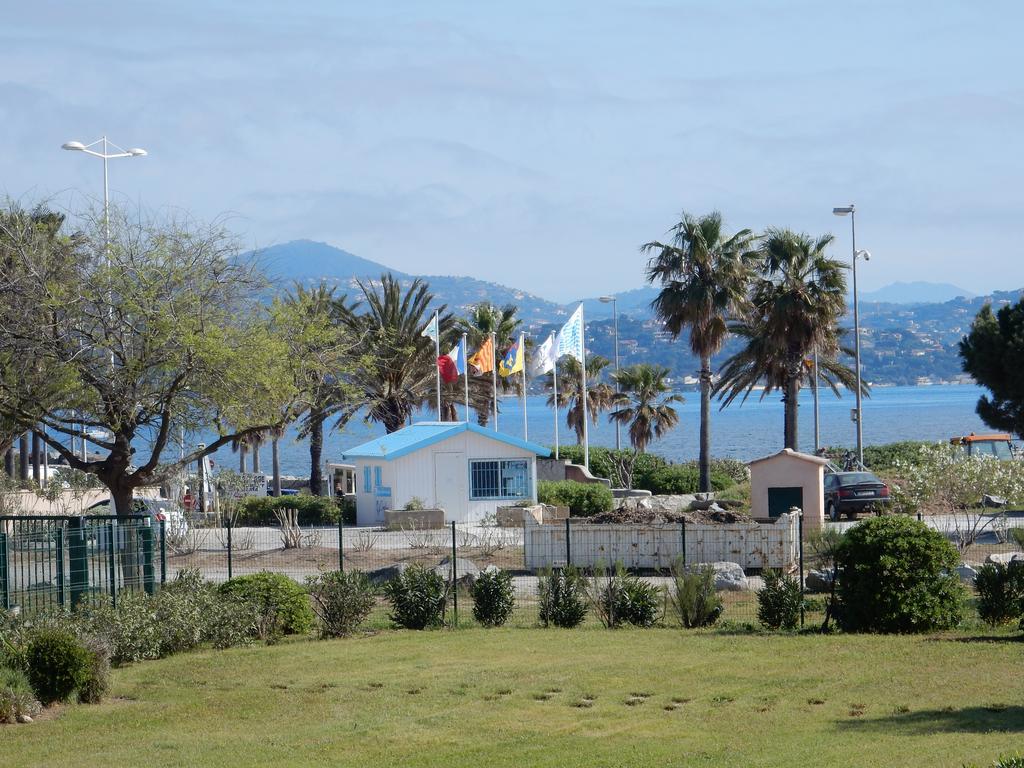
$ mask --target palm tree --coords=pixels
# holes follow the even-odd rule
[[[843,332],[837,325],[846,308],[846,265],[827,256],[825,251],[833,239],[830,234],[813,239],[807,235],[783,229],[769,229],[760,246],[760,275],[751,289],[749,314],[731,328],[746,341],[743,348],[723,365],[715,391],[723,400],[723,408],[740,395],[745,399],[757,384],[764,382],[762,397],[777,389],[782,391],[785,407],[784,446],[798,451],[798,399],[801,385],[812,376],[808,360],[816,346],[821,376],[837,395],[839,383],[851,388],[856,386],[855,373],[839,361],[839,354],[846,351],[840,345]]]
[[[366,409],[366,420],[383,423],[388,434],[401,429],[417,407],[429,401],[434,393],[436,366],[435,346],[431,339],[421,335],[434,313],[428,309],[434,298],[427,284],[417,277],[404,293],[399,282],[391,273],[381,277],[379,290],[371,283],[357,281],[362,294],[361,313],[349,308],[344,311],[344,321],[360,339],[360,360],[352,374],[351,381],[358,393],[356,399],[342,410],[339,423],[344,423],[362,408]],[[451,325],[451,315],[440,306],[440,328]]]
[[[678,424],[679,416],[671,404],[683,402],[684,398],[678,394],[670,393],[671,389],[665,380],[669,373],[668,368],[659,365],[637,364],[611,374],[620,391],[612,399],[612,406],[619,406],[610,415],[610,419],[624,425],[628,425],[630,441],[636,451],[643,453],[652,439],[661,437]]]
[[[652,254],[647,267],[647,281],[660,284],[662,290],[652,304],[656,314],[674,338],[689,328],[691,349],[700,360],[700,406],[699,489],[710,492],[711,437],[710,433],[712,377],[711,358],[720,351],[728,333],[728,320],[744,311],[754,255],[751,250],[754,238],[750,230],[743,229],[730,236],[723,231],[721,214],[717,212],[698,217],[683,212],[680,222],[670,230],[671,238],[668,243],[653,241],[642,246],[642,252]]]
[[[574,358],[568,357],[560,361],[558,367],[558,408],[567,408],[566,425],[575,432],[578,443],[582,443],[584,426],[583,403],[581,380],[581,364]],[[607,410],[611,407],[615,392],[609,384],[599,381],[603,370],[610,365],[610,360],[601,356],[593,355],[588,357],[586,366],[587,376],[587,409],[591,423],[597,424],[600,413]],[[545,389],[553,390],[553,372],[545,375]],[[553,391],[546,402],[550,406],[555,406],[555,399]]]
[[[517,306],[509,304],[499,307],[489,302],[483,302],[474,306],[468,316],[455,320],[455,336],[460,337],[464,332],[467,337],[467,345],[469,354],[484,343],[491,333],[495,334],[496,359],[501,360],[501,350],[506,349],[517,340],[523,321],[517,317]],[[476,412],[478,425],[486,426],[493,411],[493,387],[490,374],[486,374],[486,379],[470,377],[471,405]],[[503,377],[498,376],[498,385],[503,393],[512,392],[521,394],[522,384],[519,376]]]

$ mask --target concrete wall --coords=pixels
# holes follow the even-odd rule
[[[53,502],[39,496],[34,491],[19,491],[12,494],[9,500],[11,510],[5,514],[46,515],[82,515],[92,504],[110,499],[110,492],[104,487],[76,493],[68,490],[62,491],[60,500]],[[159,498],[159,488],[136,488],[135,498]]]
[[[722,561],[735,562],[745,569],[796,569],[799,559],[799,520],[797,514],[785,514],[771,524],[685,525],[685,551],[687,564]],[[626,568],[669,569],[683,551],[683,531],[681,525],[648,526],[575,524],[570,526],[571,564],[589,568],[601,562],[609,567],[620,561]],[[526,516],[524,530],[525,568],[530,569],[566,566],[566,529],[564,524],[539,525]]]
[[[766,519],[769,515],[768,489],[775,488],[801,487],[803,496],[804,527],[810,530],[820,529],[824,522],[824,506],[823,483],[825,461],[814,456],[798,453],[787,449],[779,453],[750,463],[751,481],[751,516],[758,519]]]
[[[559,481],[570,480],[585,483],[601,483],[609,487],[611,484],[610,480],[595,477],[585,467],[570,463],[565,459],[539,458],[537,462],[537,475],[539,480],[552,481]]]

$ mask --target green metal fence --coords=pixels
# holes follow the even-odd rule
[[[153,521],[148,515],[132,515],[127,517],[105,516],[0,516],[0,609],[30,612],[58,607],[70,607],[109,599],[115,603],[123,590],[144,590],[152,594],[159,577],[164,576],[159,550],[165,539],[165,523]]]

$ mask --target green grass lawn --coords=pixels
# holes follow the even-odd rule
[[[961,766],[964,762],[988,765],[998,755],[1024,747],[1024,645],[1012,635],[989,638],[960,634],[939,637],[769,636],[692,633],[669,629],[608,631],[594,628],[572,631],[529,629],[389,632],[332,642],[299,641],[276,646],[193,653],[116,671],[112,701],[99,706],[70,706],[58,717],[31,725],[0,728],[0,762],[4,766],[361,766],[586,766]]]

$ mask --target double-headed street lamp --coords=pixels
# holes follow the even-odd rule
[[[852,202],[849,206],[833,207],[833,214],[839,216],[849,215],[851,219],[853,292],[855,335],[856,405],[856,430],[858,463],[863,468],[863,455],[862,400],[859,307],[856,266],[858,258],[862,258],[866,261],[870,261],[870,253],[866,250],[857,250],[856,245],[855,220],[855,206]]]
[[[614,296],[603,296],[598,299],[603,303],[611,303],[613,310],[614,346],[614,363],[616,375],[615,390],[617,395],[620,391],[618,379],[619,367],[619,345],[617,315],[617,298]],[[615,424],[616,444],[616,450],[621,450],[620,431],[620,425],[617,419]]]

